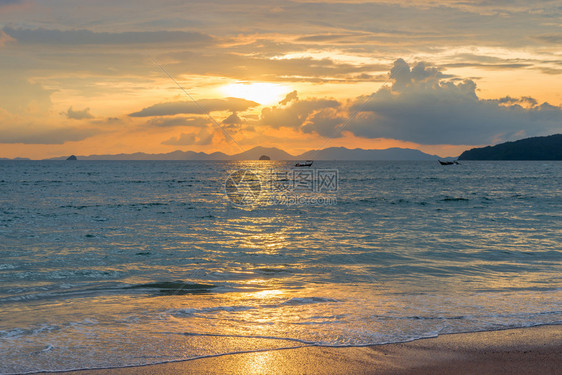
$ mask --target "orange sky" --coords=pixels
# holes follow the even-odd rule
[[[179,150],[235,153],[258,145],[277,147],[294,154],[325,147],[372,148],[407,147],[442,156],[456,156],[467,148],[526,137],[561,132],[562,72],[559,23],[553,22],[561,12],[556,2],[467,5],[462,1],[369,2],[365,1],[315,2],[293,1],[271,4],[266,1],[198,1],[158,4],[151,2],[72,1],[72,6],[60,0],[45,2],[23,0],[0,3],[0,157],[25,157],[37,159],[73,154],[164,153]],[[237,142],[227,142],[205,112],[207,111]],[[187,93],[201,106],[194,105]]]

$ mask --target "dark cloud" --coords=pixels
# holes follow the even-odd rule
[[[376,77],[369,74],[364,73],[354,76],[354,80],[369,81],[374,82],[372,81],[381,80],[385,81],[386,79],[386,77],[380,76]]]
[[[559,33],[555,34],[551,34],[535,36],[534,35],[533,39],[551,44],[562,44],[562,33]]]
[[[69,119],[77,119],[75,120],[90,119],[95,117],[89,112],[91,108],[86,108],[82,110],[76,110],[78,111],[73,110],[72,105],[67,111],[67,112],[62,113]]]
[[[487,144],[498,138],[508,139],[516,134],[538,135],[556,132],[562,122],[562,112],[560,108],[545,104],[537,106],[533,98],[524,97],[515,101],[508,98],[496,100],[480,100],[476,94],[476,84],[469,79],[459,83],[444,80],[437,69],[418,63],[410,71],[410,66],[400,59],[396,61],[391,73],[393,84],[391,88],[385,87],[375,93],[361,106],[361,99],[351,110],[359,110],[364,113],[351,121],[348,130],[358,136],[370,138],[392,138],[424,144]],[[517,103],[524,103],[533,107],[525,109]]]
[[[512,70],[534,68],[542,69],[545,64],[548,65],[555,63],[555,60],[547,60],[536,58],[529,58],[528,56],[525,58],[506,58],[503,56],[497,56],[477,54],[467,53],[460,53],[452,56],[452,62],[442,64],[441,66],[445,68],[476,68],[484,70]]]
[[[170,43],[179,43],[191,45],[207,45],[213,43],[214,39],[210,36],[199,32],[189,31],[152,31],[112,33],[104,32],[95,32],[83,29],[79,30],[35,29],[20,29],[5,27],[2,31],[22,44],[36,44],[67,45],[83,45],[98,44],[102,45],[131,44]]]
[[[259,103],[239,98],[229,98],[225,99],[204,99],[200,100],[195,103],[191,101],[175,102],[162,103],[153,105],[134,113],[129,114],[129,116],[134,117],[165,116],[180,114],[203,114],[216,111],[227,111],[234,112],[243,111],[259,105]]]
[[[489,70],[498,70],[513,69],[528,68],[534,65],[530,63],[517,63],[495,64],[473,63],[451,63],[443,65],[446,67],[476,67]]]
[[[201,127],[205,127],[209,125],[209,121],[208,118],[198,117],[175,117],[171,118],[165,117],[161,117],[157,118],[154,118],[147,121],[147,125],[154,127],[173,127],[180,126]]]
[[[333,108],[325,108],[309,117],[307,121],[302,127],[302,131],[306,133],[312,133],[314,132],[322,136],[329,138],[335,138],[341,136],[341,127],[345,125],[347,120],[340,112]]]
[[[562,73],[562,69],[552,68],[545,67],[541,67],[540,70],[542,72],[545,74],[554,75],[561,75]]]
[[[103,118],[93,119],[87,122],[90,124],[98,126],[107,129],[114,126],[118,124],[123,124],[123,120],[121,118],[115,117],[110,117],[106,118]]]
[[[366,36],[363,34],[320,34],[316,35],[311,35],[300,37],[295,40],[298,42],[310,42],[314,43],[331,42],[335,42],[339,44],[342,43],[359,43],[358,37],[360,38]]]
[[[242,119],[234,112],[224,120],[222,122],[223,124],[228,125],[238,125],[243,123]]]

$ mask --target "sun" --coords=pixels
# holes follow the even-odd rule
[[[263,105],[270,105],[275,104],[282,100],[291,90],[290,88],[279,84],[259,82],[240,82],[226,85],[221,88],[221,90],[225,96],[240,98],[253,101]]]

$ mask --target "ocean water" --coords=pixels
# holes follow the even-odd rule
[[[0,374],[144,365],[231,353],[313,345],[354,346],[400,342],[444,334],[562,323],[562,162],[467,162],[454,166],[441,166],[436,162],[316,162],[311,170],[337,170],[337,191],[328,191],[328,200],[272,201],[264,183],[250,206],[237,207],[224,192],[231,172],[248,169],[261,179],[271,171],[291,170],[291,162],[0,161]]]

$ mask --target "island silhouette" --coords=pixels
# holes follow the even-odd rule
[[[546,136],[532,137],[490,146],[475,148],[465,151],[458,157],[444,157],[428,154],[416,149],[402,148],[374,149],[350,149],[343,147],[332,147],[319,150],[311,150],[298,155],[292,155],[278,148],[258,146],[246,151],[231,155],[220,152],[209,153],[177,150],[169,153],[151,154],[141,152],[103,155],[75,156],[75,155],[50,158],[44,160],[192,160],[196,161],[215,160],[285,160],[289,161],[298,160],[347,160],[351,161],[368,160],[393,161],[440,160],[446,163],[452,163],[456,160],[562,160],[562,133]],[[0,158],[0,160],[30,160],[26,158]]]
[[[291,161],[296,160],[419,160],[456,159],[454,158],[443,158],[439,156],[425,153],[418,150],[405,148],[391,148],[379,150],[371,149],[350,149],[343,147],[333,147],[320,150],[311,150],[299,155],[292,155],[278,148],[257,146],[251,149],[236,154],[230,155],[220,152],[215,152],[208,154],[203,152],[185,151],[174,151],[169,153],[155,154],[142,153],[142,152],[127,154],[101,155],[77,156],[78,160],[198,160],[202,161],[207,160],[285,160]],[[67,157],[55,157],[47,160],[65,160]]]
[[[562,134],[555,134],[555,135],[527,138],[511,142],[507,142],[496,145],[479,148],[474,148],[464,152],[459,156],[458,160],[562,160]]]

